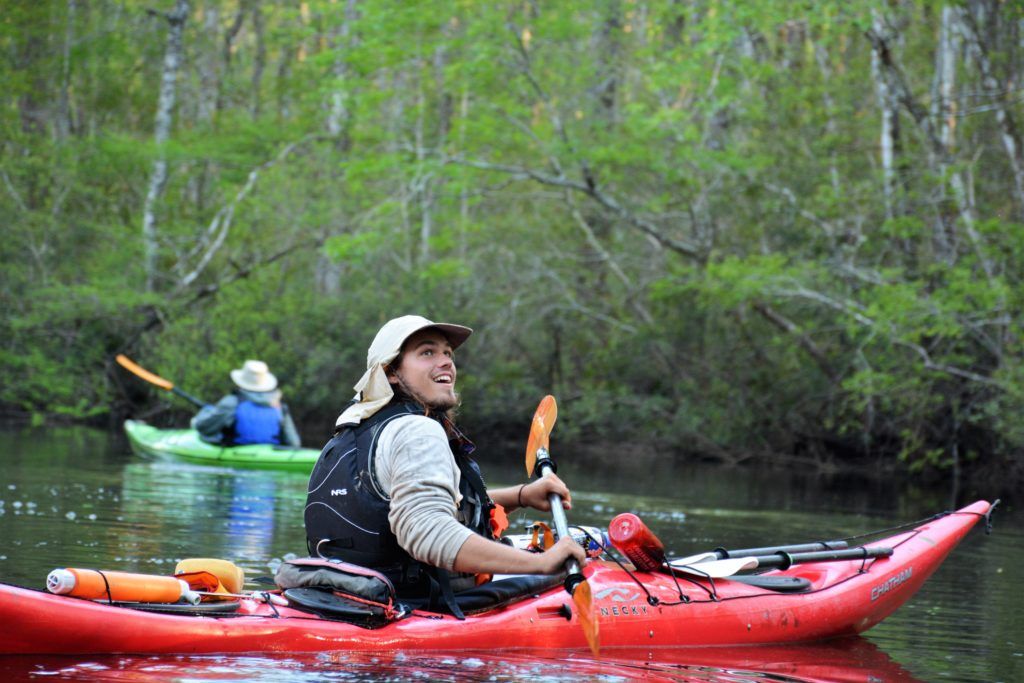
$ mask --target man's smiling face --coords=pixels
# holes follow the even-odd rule
[[[452,348],[446,337],[439,330],[427,328],[412,335],[405,341],[397,370],[388,370],[389,382],[403,388],[410,396],[429,408],[435,410],[447,410],[458,405],[458,397],[455,390],[456,372]]]

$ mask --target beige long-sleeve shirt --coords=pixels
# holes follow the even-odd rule
[[[438,422],[425,416],[410,415],[393,420],[384,427],[379,437],[374,462],[377,479],[384,493],[390,500],[389,523],[401,547],[419,561],[451,570],[461,545],[474,533],[457,520],[457,507],[461,500],[459,489],[460,474],[443,428]]]

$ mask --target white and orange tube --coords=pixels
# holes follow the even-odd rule
[[[196,605],[201,597],[191,590],[188,583],[177,578],[115,571],[102,571],[90,569],[65,568],[53,570],[47,577],[46,584],[49,591],[55,594],[94,600],[109,600],[119,602],[175,603],[181,601]]]

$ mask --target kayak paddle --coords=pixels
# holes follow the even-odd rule
[[[715,550],[672,560],[672,564],[688,565],[706,561],[755,556],[769,555],[782,552],[791,553],[846,549],[849,544],[845,541],[838,540],[834,541],[825,541],[800,544],[729,550],[724,548],[716,548]]]
[[[550,433],[557,417],[557,406],[553,396],[547,395],[540,402],[532,420],[525,462],[529,477],[535,474],[541,477],[556,471],[548,450]],[[579,620],[588,644],[595,657],[599,655],[599,646],[598,623],[595,617],[592,598],[592,592],[579,564],[575,559],[570,559],[565,563],[568,574],[564,584],[566,591],[572,596]],[[559,538],[570,537],[561,497],[555,493],[550,493],[549,498],[553,519]]]
[[[207,403],[181,390],[169,381],[143,368],[122,354],[118,354],[115,359],[118,364],[142,379],[158,387],[171,392],[189,401],[199,407],[204,407]]]
[[[827,551],[797,553],[779,552],[772,554],[715,560],[692,561],[693,558],[684,558],[667,563],[673,569],[700,576],[708,576],[712,578],[722,578],[734,575],[742,571],[748,571],[759,568],[775,568],[786,569],[794,564],[801,563],[836,561],[848,561],[892,556],[893,549],[885,547],[851,548]]]
[[[553,396],[547,395],[541,400],[532,419],[525,460],[525,464],[528,477],[532,477],[536,472],[537,451],[542,447],[546,452],[549,447],[549,437],[557,417],[557,405]]]

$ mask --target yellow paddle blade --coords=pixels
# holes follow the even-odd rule
[[[588,644],[594,656],[598,658],[600,647],[599,643],[598,622],[595,615],[592,600],[592,593],[588,582],[585,580],[578,584],[573,592],[573,601],[576,607],[578,617]]]
[[[542,447],[548,450],[549,444],[549,437],[557,417],[557,405],[555,399],[552,395],[547,395],[540,402],[533,417],[527,447],[525,462],[528,477],[533,475],[536,462],[536,454],[538,449]]]
[[[123,354],[118,354],[115,359],[117,363],[129,371],[135,374],[144,380],[159,387],[169,391],[173,389],[174,385],[169,381],[152,373],[138,365]]]

